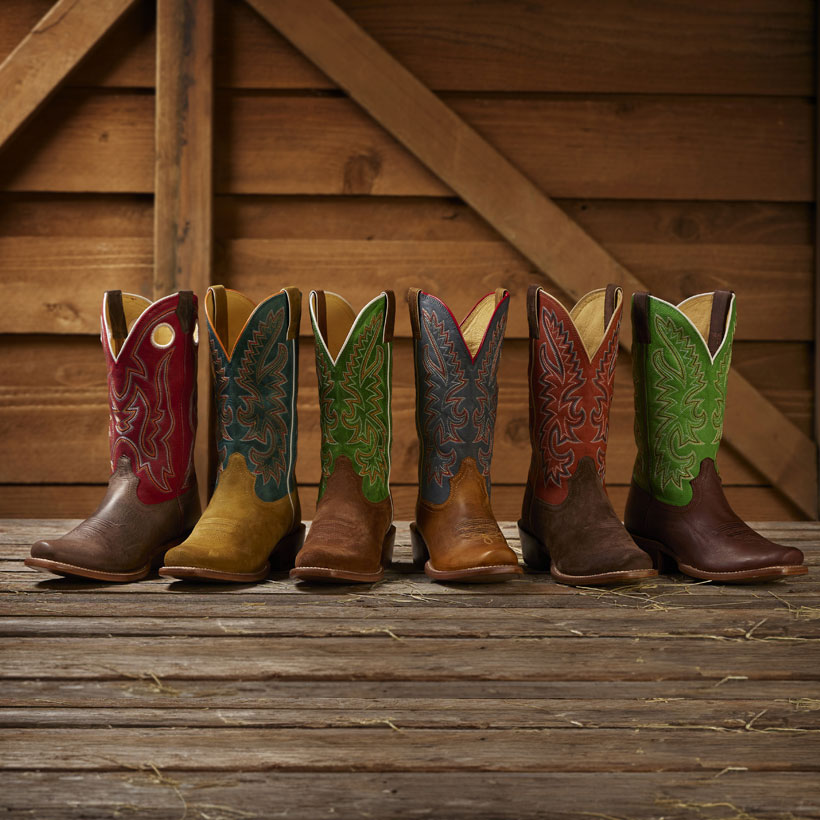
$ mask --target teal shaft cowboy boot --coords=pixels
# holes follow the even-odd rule
[[[676,566],[682,572],[695,578],[729,582],[748,582],[805,574],[802,551],[770,542],[748,527],[731,509],[725,497],[717,467],[717,455],[722,435],[725,403],[736,318],[735,295],[729,291],[718,291],[690,297],[676,306],[643,292],[633,296],[633,367],[635,386],[635,434],[638,450],[624,521],[635,542],[654,557],[657,567]]]
[[[273,568],[290,569],[305,536],[294,472],[297,433],[296,404],[301,296],[296,288],[286,288],[256,305],[240,293],[216,285],[208,290],[206,307],[217,410],[217,444],[219,467],[216,489],[202,517],[187,540],[167,553],[160,574],[167,577],[245,583],[263,580]]]
[[[322,471],[317,508],[310,531],[290,577],[305,581],[371,583],[381,580],[391,559],[395,532],[389,484],[391,439],[391,367],[395,301],[392,291],[385,291],[368,303],[356,317],[349,303],[334,292],[314,291],[310,297],[310,313],[316,346],[316,360],[321,415],[322,447],[321,451]]]

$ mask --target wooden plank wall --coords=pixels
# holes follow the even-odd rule
[[[805,432],[812,435],[813,389],[814,10],[812,0],[756,0],[740,9],[730,0],[681,4],[665,0],[556,0],[528,4],[458,0],[342,0],[341,7],[504,153],[659,295],[671,300],[714,287],[733,287],[740,303],[734,365]],[[504,284],[514,295],[503,357],[493,477],[496,515],[517,518],[528,459],[524,292],[529,281],[549,283],[240,0],[218,0],[216,25],[215,278],[258,299],[286,284],[337,289],[359,307],[381,287],[393,287],[400,300],[410,284],[437,292],[462,316],[482,293]],[[105,374],[98,338],[98,301],[107,287],[150,294],[153,280],[154,85],[155,59],[153,2],[139,2],[51,100],[0,154],[0,274],[4,298],[0,324],[0,515],[47,517],[87,515],[107,479]],[[393,482],[398,518],[412,517],[416,460],[409,321],[400,301],[395,349]],[[319,471],[319,432],[312,340],[302,338],[298,475],[307,515],[312,511]],[[800,514],[737,455],[724,448],[720,466],[739,514],[756,520],[797,518]],[[634,455],[630,361],[621,354],[611,428],[608,480],[617,510],[622,509]],[[50,5],[49,0],[5,0],[0,55],[9,53]]]

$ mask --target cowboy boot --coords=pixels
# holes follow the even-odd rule
[[[415,522],[410,526],[414,560],[432,578],[440,581],[497,582],[522,574],[515,554],[507,544],[495,520],[490,503],[490,471],[497,400],[497,374],[509,302],[509,293],[502,288],[482,298],[459,326],[445,303],[431,295],[413,288],[407,293],[413,332],[417,395],[416,420],[420,444],[419,489]]]
[[[343,298],[332,292],[313,291],[310,296],[310,315],[314,334],[321,417],[322,448],[321,453],[322,474],[316,512],[303,548],[290,575],[302,581],[371,583],[381,580],[392,556],[395,531],[389,483],[391,436],[391,389],[392,339],[395,313],[394,293],[387,290],[367,304],[357,316]]]
[[[193,448],[196,431],[196,297],[187,290],[153,302],[140,296],[110,290],[103,298],[101,338],[107,361],[110,412],[109,439],[112,474],[104,500],[91,516],[60,539],[39,541],[33,545],[26,565],[53,573],[117,582],[137,581],[149,573],[153,560],[190,531],[201,512],[193,463]]]
[[[660,569],[665,564],[695,578],[732,582],[756,581],[806,573],[801,550],[772,543],[747,526],[731,509],[723,493],[716,460],[722,433],[727,383],[736,318],[735,297],[729,290],[692,296],[676,306],[643,292],[633,295],[633,370],[635,385],[635,434],[638,450],[626,510],[625,525],[638,545],[650,554]]]
[[[556,299],[535,285],[529,287],[527,308],[530,332],[530,429],[532,457],[519,528],[524,560],[531,568],[549,570],[553,578],[561,583],[595,585],[629,582],[658,575],[649,558],[630,538],[608,499],[604,484],[606,447],[622,306],[622,290],[614,285],[587,293],[569,313]]]
[[[216,404],[218,468],[217,483],[209,504],[188,539],[167,553],[160,574],[171,578],[248,583],[264,579],[272,569],[290,569],[305,536],[294,472],[296,456],[296,397],[301,294],[296,288],[285,288],[256,305],[244,295],[217,285],[208,289],[206,308]]]

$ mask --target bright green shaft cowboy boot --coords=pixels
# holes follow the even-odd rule
[[[310,313],[316,346],[316,362],[321,414],[322,447],[321,451],[322,473],[316,514],[290,577],[308,581],[339,582],[377,582],[391,560],[395,530],[389,484],[391,439],[391,391],[392,341],[395,311],[393,291],[386,291],[368,303],[356,317],[348,302],[333,292],[315,291],[310,294]]]
[[[745,582],[806,573],[801,551],[769,542],[740,520],[725,499],[717,468],[717,455],[722,435],[726,394],[736,316],[735,295],[730,291],[718,291],[691,297],[676,306],[643,292],[633,295],[633,371],[635,386],[635,434],[638,452],[626,509],[625,524],[636,543],[652,555],[658,567],[673,566],[693,577],[718,581]]]
[[[219,469],[214,495],[188,539],[167,553],[160,574],[180,579],[201,579],[244,583],[262,580],[274,569],[290,569],[305,536],[294,472],[297,433],[296,402],[298,367],[298,338],[301,310],[301,294],[296,288],[285,288],[256,305],[240,293],[216,285],[208,290],[206,308],[216,402]]]

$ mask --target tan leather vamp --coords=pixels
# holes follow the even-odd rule
[[[138,479],[133,472],[130,460],[125,456],[121,456],[111,477],[106,495],[97,510],[87,519],[61,538],[36,542],[31,548],[31,557],[58,562],[86,569],[109,573],[129,573],[144,567],[171,542],[183,536],[192,529],[200,514],[199,496],[196,483],[177,498],[151,505],[145,504],[137,497]]]
[[[392,524],[392,502],[389,497],[378,503],[367,500],[362,491],[362,480],[354,471],[349,459],[344,454],[336,458],[334,469],[328,480],[305,542],[296,560],[296,567],[331,569],[356,573],[376,573],[381,569],[382,547],[386,535]]]
[[[474,459],[465,457],[458,472],[450,481],[450,495],[443,504],[432,504],[419,497],[416,509],[416,527],[426,543],[433,568],[440,571],[448,571],[479,567],[510,565],[517,566],[517,557],[506,541],[494,517],[484,478],[479,471]]]
[[[260,501],[254,490],[255,476],[248,471],[244,457],[238,452],[229,457],[227,468],[221,472],[215,492],[193,532],[184,542],[170,550],[165,557],[165,565],[171,567],[198,568],[227,573],[248,574],[258,571],[264,566],[277,543],[301,524],[301,513],[297,489],[282,498],[272,502]]]

